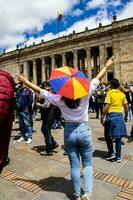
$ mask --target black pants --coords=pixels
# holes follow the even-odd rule
[[[56,145],[54,144],[57,144],[53,137],[51,133],[51,129],[53,124],[53,121],[42,121],[42,125],[41,130],[44,136],[45,140],[46,148],[46,152],[48,153],[52,151],[54,146]]]

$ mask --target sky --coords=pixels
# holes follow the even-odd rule
[[[85,26],[89,29],[97,28],[100,22],[103,25],[111,24],[113,15],[117,15],[117,20],[120,20],[128,18],[133,17],[133,0],[21,0],[23,1],[15,0],[0,0],[0,53],[4,52],[2,51],[8,52],[16,49],[17,44],[20,48],[25,46],[29,46],[33,44],[33,42],[36,44],[41,43],[42,40],[47,41],[56,38],[59,36],[67,35],[73,32],[74,29],[76,33],[85,30]],[[62,19],[58,22],[57,17],[59,11],[62,15]]]

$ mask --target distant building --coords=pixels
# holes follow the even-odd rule
[[[91,30],[87,26],[84,31],[77,34],[74,30],[72,34],[48,41],[47,42],[43,41],[39,44],[33,44],[32,46],[19,49],[18,45],[16,50],[6,53],[5,51],[0,57],[0,69],[4,69],[12,73],[12,74],[21,73],[26,77],[33,80],[35,83],[40,84],[42,80],[47,80],[49,77],[52,69],[55,68],[67,65],[73,67],[77,67],[85,73],[90,79],[94,77],[105,64],[107,59],[113,55],[115,56],[115,63],[113,67],[109,70],[107,74],[103,79],[107,81],[115,77],[121,81],[125,81],[129,82],[133,80],[133,18],[127,19],[118,22],[114,16],[113,21],[110,25],[103,26],[100,22],[99,27]]]

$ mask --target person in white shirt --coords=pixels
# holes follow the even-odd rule
[[[71,172],[71,176],[73,184],[75,199],[78,200],[89,200],[92,192],[93,167],[92,158],[92,140],[91,129],[88,122],[88,102],[93,93],[97,88],[99,84],[101,79],[104,75],[109,67],[113,64],[114,57],[111,57],[107,62],[105,66],[91,82],[90,90],[88,95],[79,99],[74,100],[68,99],[57,94],[54,94],[39,87],[30,82],[24,77],[20,75],[17,75],[17,79],[22,82],[24,83],[35,91],[41,94],[40,95],[40,96],[46,99],[52,104],[59,107],[61,111],[62,115],[65,120],[64,133],[64,139],[65,151],[66,151],[70,161]],[[83,168],[84,193],[81,198],[81,194],[80,173],[80,157],[81,157]]]

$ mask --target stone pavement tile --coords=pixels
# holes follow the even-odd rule
[[[50,183],[50,184],[54,184],[54,180],[56,182],[59,178],[59,180],[63,177],[67,176],[69,173],[69,165],[67,165],[63,163],[51,160],[45,159],[44,158],[44,163],[39,166],[40,167],[35,167],[31,170],[27,171],[24,175],[30,178],[30,179],[40,181],[40,182],[45,184],[46,185]]]
[[[122,168],[126,165],[127,161],[128,160],[122,160],[122,162],[120,163],[115,162],[107,161],[103,159],[102,161],[101,158],[96,158],[95,156],[94,163],[94,168],[96,171],[103,172],[108,174],[117,175]]]
[[[14,158],[12,158],[12,162],[11,165],[8,166],[7,169],[10,169],[16,172],[16,173],[23,174],[27,172],[28,171],[30,171],[35,168],[43,165],[45,161],[44,160],[42,157],[27,153],[27,156],[24,156],[24,157],[21,155],[19,160],[16,160],[14,156]]]
[[[104,159],[102,158],[104,157],[106,153],[104,144],[95,143],[94,146],[93,161],[94,159],[94,169],[97,171],[106,173],[114,175],[117,175],[121,168],[122,169],[126,164],[127,162],[128,161],[123,159],[121,163],[111,162],[112,161],[107,161]]]
[[[39,196],[33,198],[30,200],[74,200],[71,196],[69,199],[65,193],[56,192],[54,191],[55,192],[51,191],[53,192],[49,191],[46,191]]]
[[[122,168],[118,174],[118,176],[122,177],[131,181],[133,181],[133,161],[128,161],[124,167],[125,168]]]
[[[114,200],[118,193],[120,192],[121,188],[122,187],[118,187],[118,186],[103,182],[99,180],[94,179],[93,186],[92,199],[95,200]]]
[[[133,142],[131,146],[131,143],[129,144],[130,143],[126,143],[123,147],[123,154],[128,155],[132,155],[133,157]]]
[[[1,178],[0,179],[0,200],[30,200],[34,197],[36,196],[33,193],[29,192],[26,190],[22,189],[22,188],[17,186],[12,183],[5,180]]]

